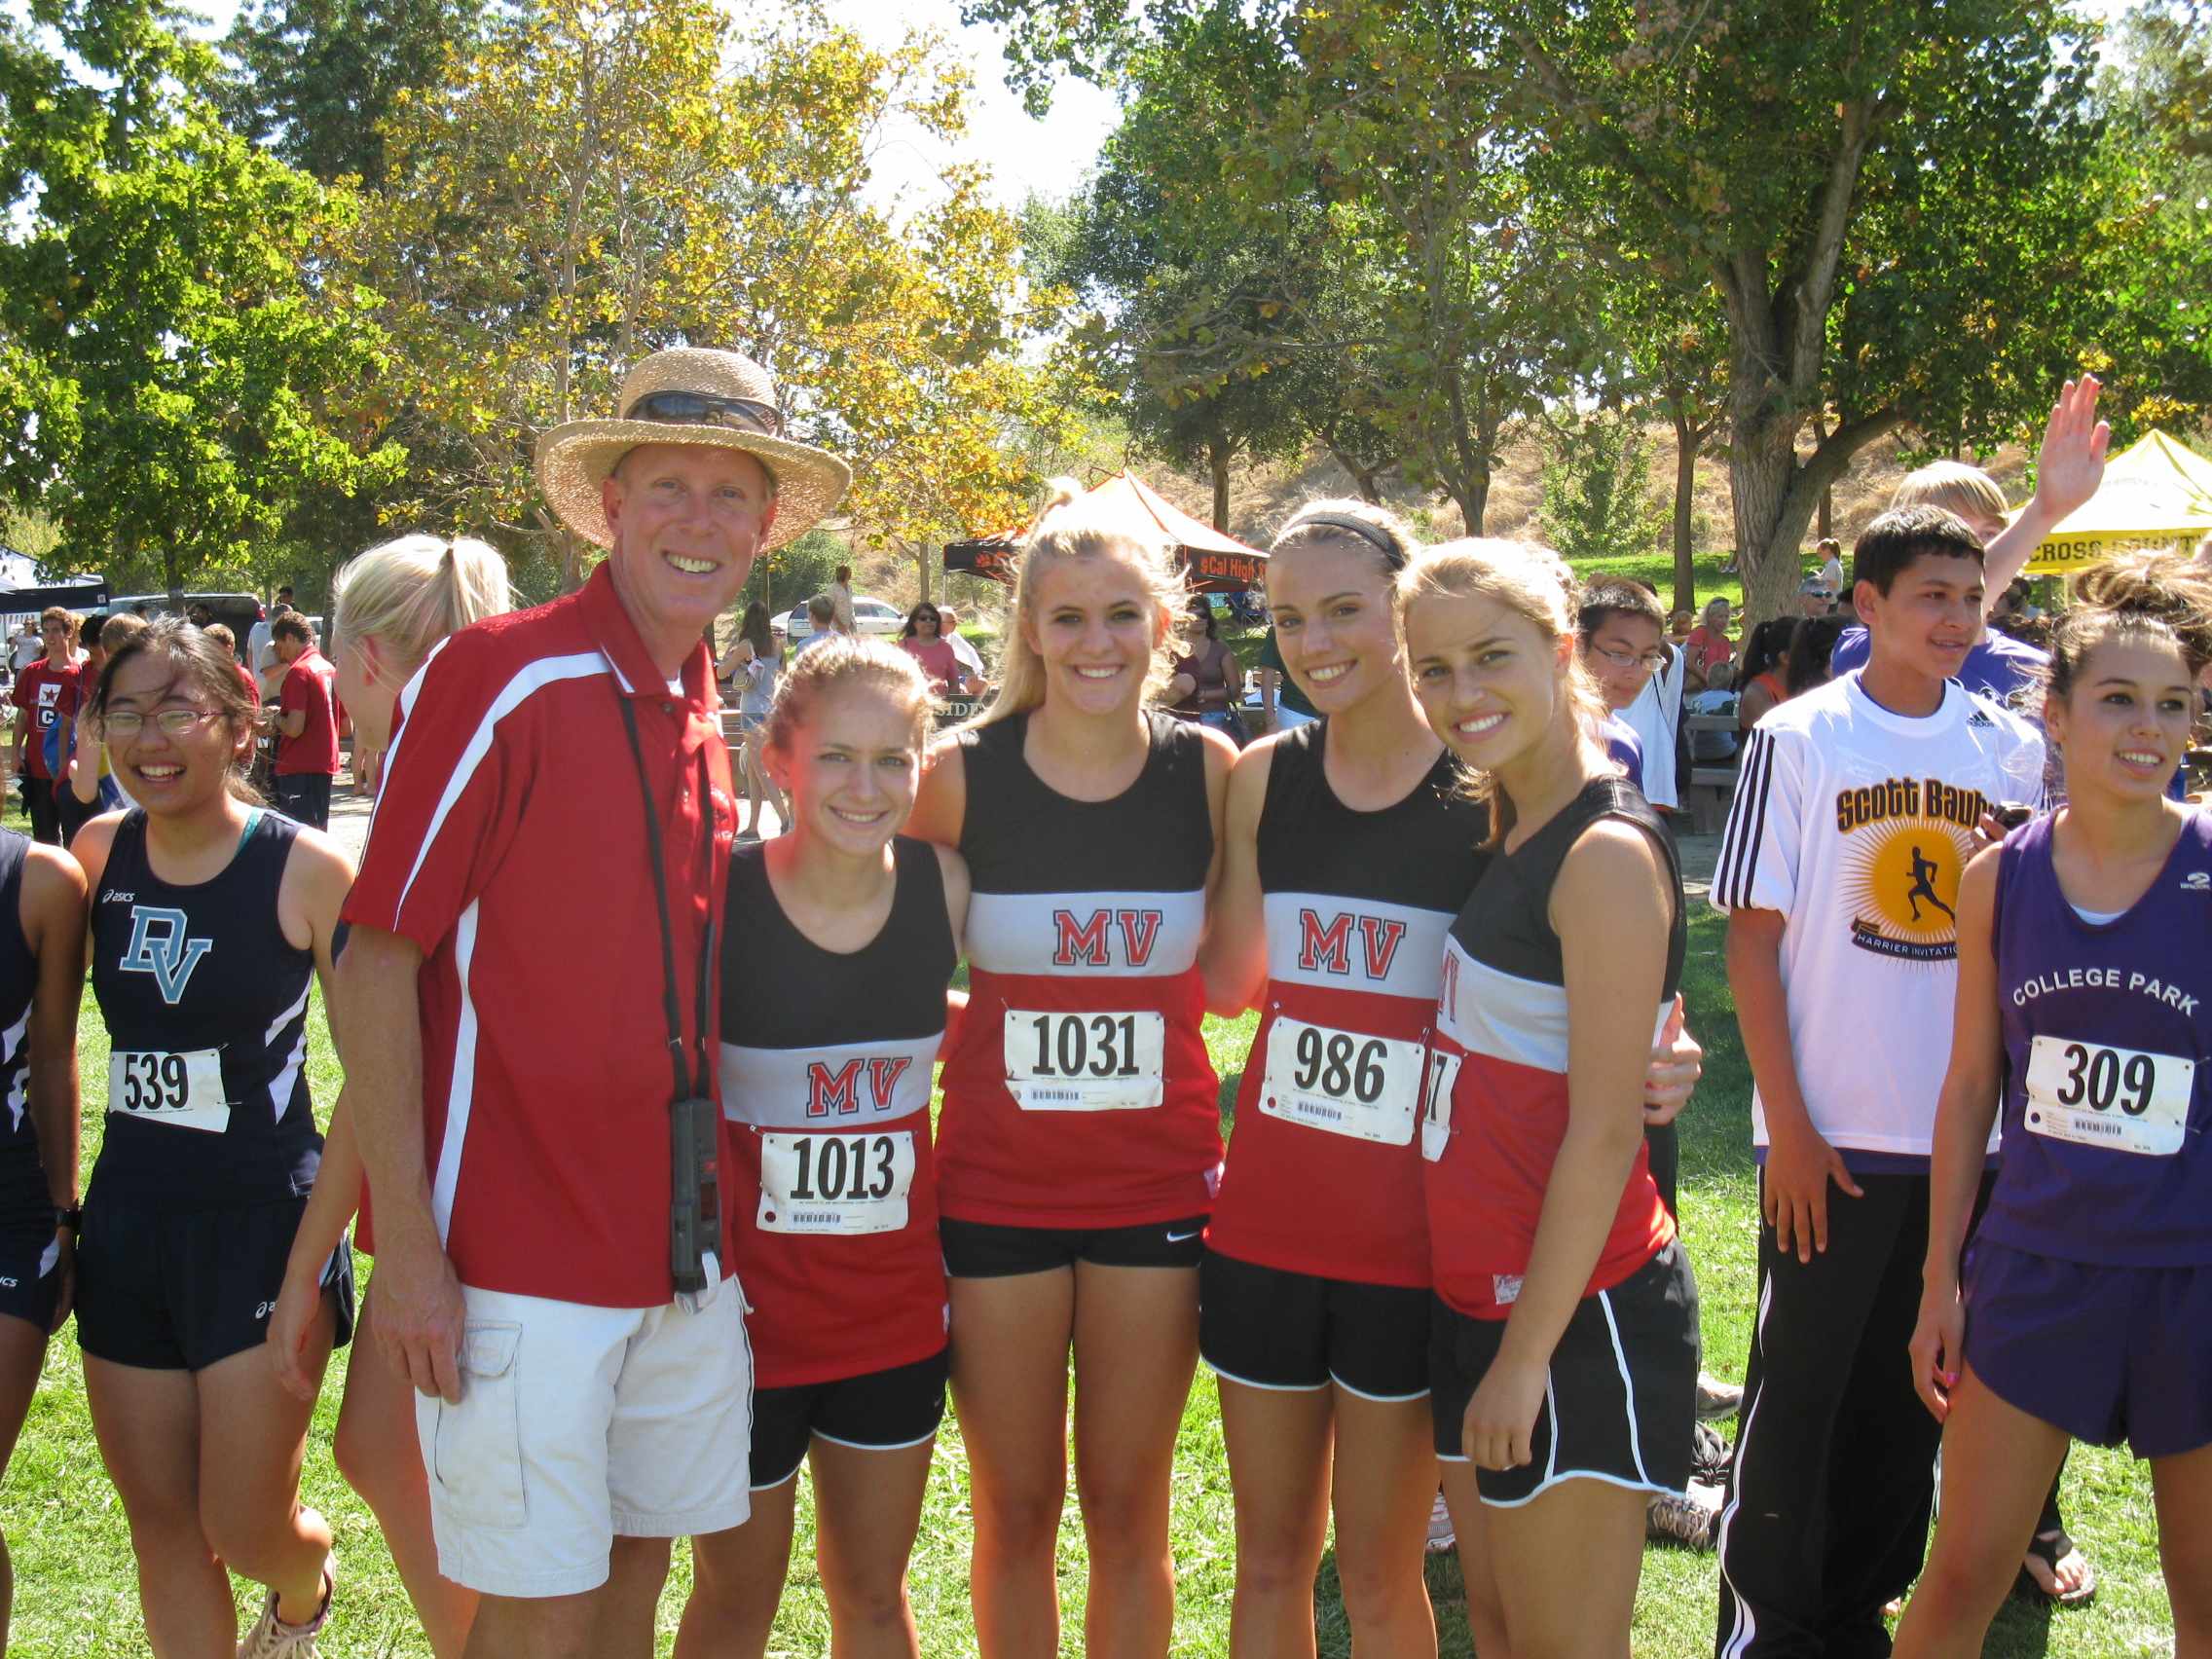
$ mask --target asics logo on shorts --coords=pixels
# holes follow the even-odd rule
[[[195,968],[213,946],[211,938],[187,939],[188,915],[179,908],[133,905],[130,940],[118,965],[121,971],[153,974],[166,1002],[173,1006],[180,1002]]]

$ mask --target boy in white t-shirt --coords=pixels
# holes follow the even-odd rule
[[[1983,544],[1961,519],[1938,507],[1911,507],[1879,516],[1855,547],[1852,604],[1872,638],[1867,665],[1775,708],[1751,731],[1712,890],[1714,905],[1730,912],[1727,968],[1754,1081],[1753,1130],[1761,1163],[1760,1298],[1720,1546],[1719,1659],[1774,1654],[1887,1652],[1881,1607],[1907,1588],[1924,1559],[1938,1427],[1915,1397],[1903,1352],[1916,1317],[1929,1214],[1928,1166],[1936,1102],[1949,1056],[1956,967],[1955,894],[1982,814],[2003,804],[2040,801],[2045,746],[2027,722],[1966,692],[1953,681],[1981,629]]]

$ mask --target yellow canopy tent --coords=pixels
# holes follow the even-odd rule
[[[2108,461],[2102,485],[2094,497],[2058,525],[2036,549],[2027,569],[2028,575],[2075,574],[2126,548],[2150,546],[2190,552],[2212,528],[2212,462],[2161,432],[2154,431]]]

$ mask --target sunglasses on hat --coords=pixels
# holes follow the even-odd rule
[[[662,390],[641,398],[624,413],[624,420],[674,424],[717,425],[772,436],[780,435],[784,418],[774,405],[753,399],[679,390]]]

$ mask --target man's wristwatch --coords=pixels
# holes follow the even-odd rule
[[[65,1228],[73,1234],[80,1234],[82,1225],[82,1207],[74,1205],[56,1208],[56,1228]]]

